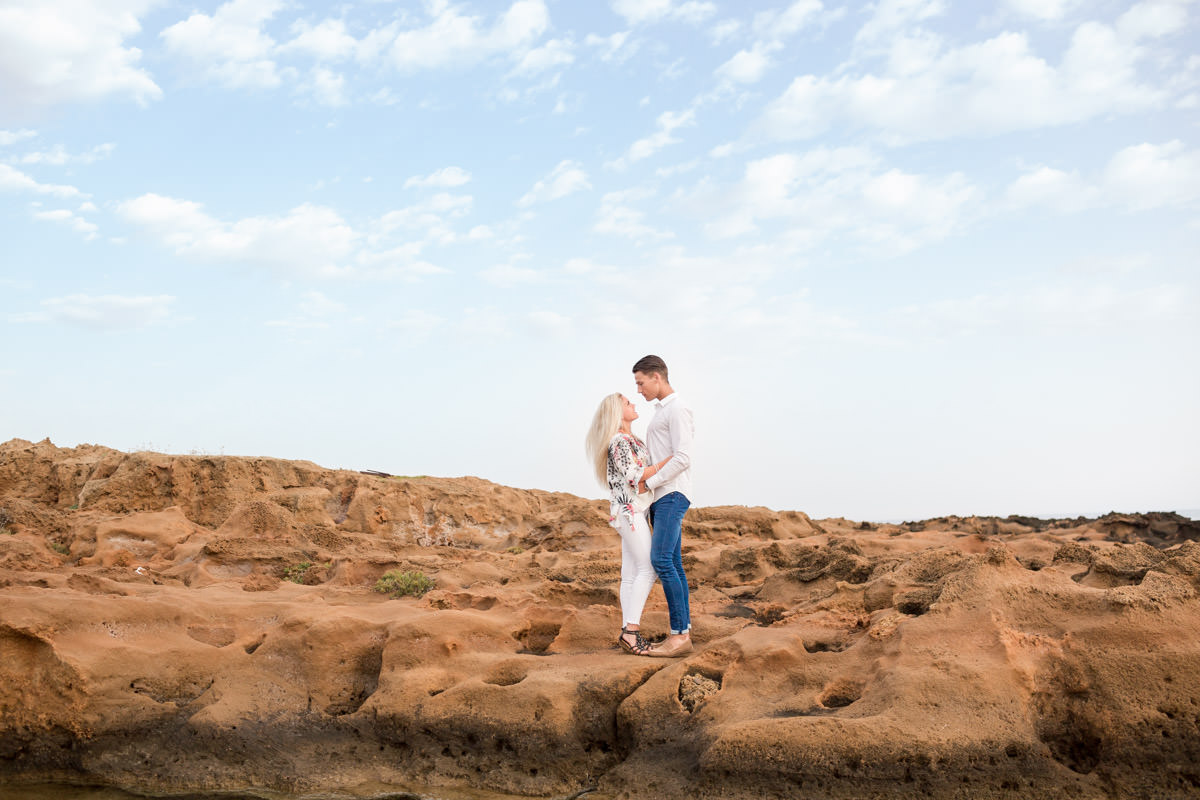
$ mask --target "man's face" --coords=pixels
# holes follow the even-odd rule
[[[638,392],[647,400],[651,401],[659,398],[659,394],[661,387],[662,378],[660,374],[656,373],[651,373],[635,372],[633,373]]]

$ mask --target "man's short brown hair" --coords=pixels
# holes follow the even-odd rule
[[[662,358],[656,355],[647,355],[638,360],[634,365],[632,371],[635,373],[640,372],[644,374],[657,373],[661,375],[664,381],[669,382],[667,366]]]

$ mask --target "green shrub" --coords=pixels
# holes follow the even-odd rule
[[[10,530],[6,527],[12,522],[12,517],[6,508],[0,508],[0,533],[15,534],[15,531]]]
[[[299,584],[303,583],[304,577],[308,569],[312,566],[311,562],[305,561],[285,569],[283,576],[285,580]]]
[[[420,597],[434,587],[434,581],[421,572],[417,571],[403,572],[399,570],[391,570],[383,575],[375,584],[374,590],[381,593],[387,593],[393,598],[405,596]]]

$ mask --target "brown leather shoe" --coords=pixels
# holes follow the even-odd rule
[[[651,657],[671,658],[685,655],[694,651],[690,637],[673,645],[664,642],[652,647],[645,655]]]

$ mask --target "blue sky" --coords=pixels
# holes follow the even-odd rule
[[[476,475],[506,484],[600,497],[581,452],[584,431],[601,396],[634,390],[629,368],[644,353],[662,354],[697,417],[696,503],[761,505],[857,519],[919,518],[946,514],[1071,514],[1200,508],[1200,264],[1200,7],[1193,1],[1002,0],[992,4],[923,0],[767,3],[664,0],[345,3],[7,0],[0,16],[0,436],[138,449],[274,456],[401,474]]]

